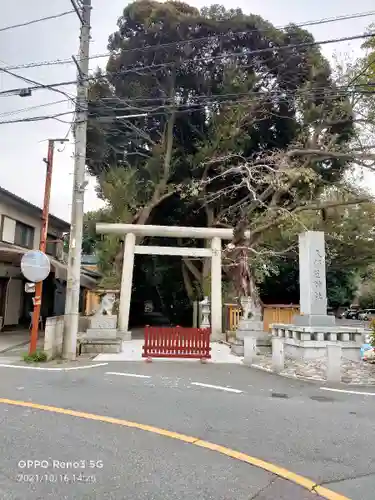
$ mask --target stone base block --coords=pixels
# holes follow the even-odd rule
[[[335,326],[336,322],[335,316],[331,315],[298,315],[293,318],[293,323],[297,326],[316,326],[318,327]]]
[[[293,339],[285,339],[285,356],[293,359],[304,360],[310,360],[325,359],[327,355],[327,345],[333,344],[332,342],[318,341],[300,341]],[[360,362],[360,347],[354,342],[341,342],[336,344],[342,347],[342,357],[351,361]]]
[[[262,338],[258,338],[250,336],[246,336],[243,341],[238,339],[233,343],[231,345],[231,353],[238,356],[244,356],[245,354],[244,342],[250,338],[256,342],[256,355],[263,354],[267,354],[271,352],[271,336],[265,336]],[[264,331],[263,334],[264,336]]]
[[[239,324],[238,328],[236,332],[236,338],[239,340],[243,340],[247,336],[251,336],[257,338],[259,338],[265,335],[264,330],[264,326],[262,321],[246,320],[241,320]]]
[[[117,331],[116,328],[112,329],[105,329],[99,328],[93,329],[95,328],[92,328],[88,329],[84,337],[84,338],[89,339],[87,338],[94,339],[116,339],[117,335]]]
[[[123,341],[131,341],[132,339],[132,335],[131,331],[129,331],[123,332],[118,330],[117,333],[117,337],[121,339]]]
[[[110,353],[118,353],[122,352],[122,343],[121,339],[116,339],[112,341],[105,339],[86,339],[82,344],[81,349],[81,353],[91,354]]]
[[[89,318],[89,328],[92,329],[116,329],[117,325],[117,315],[94,315]]]

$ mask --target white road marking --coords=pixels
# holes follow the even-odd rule
[[[89,365],[74,367],[39,367],[18,365],[6,364],[0,364],[0,368],[7,368],[26,369],[44,371],[67,371],[78,370],[94,368],[100,366],[104,366],[109,364],[107,363],[96,363],[98,364]]]
[[[106,372],[106,375],[112,375],[129,377],[142,378],[151,378],[151,376],[144,375],[138,374],[129,373],[117,372]]]
[[[99,366],[105,366],[109,364],[106,362],[102,362],[104,363],[97,363],[92,365],[88,365],[76,367],[71,367],[63,368],[64,371],[77,370],[86,369],[95,368]]]
[[[243,391],[236,389],[227,387],[219,386],[208,384],[201,383],[197,382],[192,382],[191,385],[192,385],[209,388],[220,390],[228,392],[236,393],[238,394],[243,393]]]
[[[371,392],[365,392],[357,391],[345,390],[330,388],[324,387],[320,387],[321,390],[343,393],[359,395],[371,396],[375,396],[375,393]]]

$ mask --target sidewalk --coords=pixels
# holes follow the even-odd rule
[[[4,331],[0,332],[0,354],[7,352],[21,345],[25,345],[29,343],[30,338],[30,334],[29,330],[25,329],[24,330]]]
[[[124,341],[122,345],[122,352],[114,354],[100,354],[94,358],[94,361],[145,361],[142,357],[142,348],[144,341],[143,339],[135,339],[130,341]],[[211,359],[206,362],[209,363],[241,364],[242,364],[242,358],[234,355],[230,351],[230,347],[227,345],[214,342],[215,343],[211,343]],[[157,358],[161,361],[168,361],[197,362],[197,359],[161,358]]]

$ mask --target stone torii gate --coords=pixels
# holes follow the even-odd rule
[[[140,225],[114,223],[96,223],[96,232],[100,234],[111,234],[121,236],[125,235],[124,254],[121,283],[118,323],[118,329],[128,341],[132,338],[129,330],[129,316],[131,297],[134,261],[134,254],[165,255],[187,257],[194,257],[211,258],[211,322],[212,340],[220,340],[222,333],[222,247],[221,240],[233,240],[233,229],[221,228]],[[210,248],[173,247],[136,245],[136,237],[162,237],[203,239],[211,241]],[[247,232],[244,237],[249,237]]]

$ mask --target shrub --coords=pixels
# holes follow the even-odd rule
[[[37,363],[38,362],[43,362],[47,361],[47,354],[43,351],[35,351],[35,352],[30,355],[31,354],[24,354],[23,358],[25,362],[31,363],[33,362]]]

